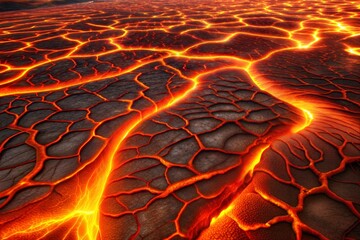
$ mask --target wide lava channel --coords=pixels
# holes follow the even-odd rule
[[[51,6],[55,1],[34,0],[27,6],[35,9],[2,12],[0,16],[0,239],[50,239],[100,239],[137,239],[302,240],[355,240],[360,239],[360,2],[347,0],[249,1],[181,1],[171,0],[141,1],[97,1]],[[21,1],[14,0],[11,6],[21,6]]]

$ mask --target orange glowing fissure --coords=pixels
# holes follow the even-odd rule
[[[296,126],[287,134],[293,134],[301,131],[311,124],[312,120],[319,114],[317,105],[300,96],[295,96],[280,87],[273,86],[266,82],[265,78],[258,76],[256,64],[273,56],[280,52],[289,51],[307,51],[321,46],[322,35],[329,32],[341,32],[348,38],[358,36],[359,32],[340,18],[334,19],[316,13],[312,15],[307,15],[305,20],[296,23],[298,27],[293,30],[273,26],[272,30],[280,30],[288,36],[279,38],[292,41],[292,46],[284,47],[268,52],[255,59],[247,59],[232,55],[214,54],[208,55],[193,53],[191,49],[213,43],[218,44],[225,43],[239,35],[264,36],[263,34],[249,33],[240,31],[229,33],[218,40],[204,40],[182,50],[178,50],[165,47],[129,47],[114,43],[113,38],[107,38],[108,43],[116,48],[109,50],[105,50],[99,54],[88,54],[98,59],[104,53],[130,51],[146,51],[164,54],[163,56],[152,59],[141,59],[125,69],[119,69],[115,72],[97,75],[66,82],[39,87],[25,86],[12,88],[11,84],[16,82],[31,70],[49,63],[55,63],[60,60],[87,57],[86,55],[76,53],[77,49],[86,43],[85,42],[70,38],[68,33],[63,33],[62,37],[76,42],[76,46],[68,50],[68,53],[62,56],[42,61],[32,65],[17,67],[4,63],[0,64],[0,72],[13,71],[19,72],[13,77],[0,83],[4,87],[0,89],[0,96],[53,91],[85,83],[130,73],[149,63],[159,61],[172,57],[186,59],[212,60],[217,59],[232,62],[232,66],[225,66],[210,71],[219,71],[226,68],[236,68],[244,70],[249,74],[255,85],[273,96],[302,110],[304,117],[303,123]],[[96,171],[82,187],[75,205],[64,212],[68,213],[58,216],[53,216],[46,219],[33,219],[32,224],[19,225],[10,231],[0,233],[2,239],[15,239],[26,236],[37,236],[41,239],[65,225],[69,235],[75,232],[78,239],[101,239],[99,232],[99,208],[107,181],[112,169],[112,165],[115,154],[124,140],[134,128],[155,114],[175,105],[186,98],[189,93],[197,90],[201,78],[210,72],[205,70],[199,74],[189,77],[184,76],[179,69],[172,69],[191,83],[190,87],[169,99],[162,106],[157,105],[140,117],[134,119],[125,127],[117,131],[107,142],[107,146],[95,156],[102,161],[100,171]],[[270,145],[266,145],[253,154],[254,158],[246,168],[244,175],[250,174],[261,159],[262,154]],[[227,216],[231,216],[234,206],[231,202],[219,215],[212,218],[209,228],[215,228],[218,221]],[[153,31],[171,31],[172,26],[168,24],[153,30],[150,25],[145,31],[149,34]],[[281,15],[281,9],[271,10],[271,6],[265,6],[259,9],[266,14],[276,14]],[[344,51],[354,55],[360,55],[359,47],[344,46]],[[13,27],[6,31],[2,31],[2,34],[10,34],[22,25],[14,23]],[[210,23],[203,20],[204,25],[199,28],[208,29],[214,27],[214,23]],[[278,38],[277,34],[266,33],[265,38],[270,40]],[[242,18],[238,13],[232,16],[241,22],[246,22],[246,17]],[[117,29],[111,25],[100,26],[108,30]],[[116,30],[124,30],[124,37],[132,31],[125,28]],[[192,30],[185,30],[180,34],[190,34]],[[321,22],[320,28],[316,26],[315,21]],[[25,43],[31,46],[32,42],[24,40]],[[244,29],[252,24],[246,23]],[[155,19],[161,15],[151,16]],[[67,239],[67,234],[62,239]],[[184,21],[190,20],[185,17]],[[182,8],[176,11],[181,12]]]
[[[235,206],[234,203],[238,200],[235,198],[231,204],[227,207],[221,211],[219,215],[212,218],[209,229],[205,230],[199,237],[199,239],[210,239],[205,235],[211,231],[217,232],[215,231],[221,232],[223,227],[220,223],[226,218],[230,218],[237,222],[239,228],[246,231],[251,229],[252,230],[257,229],[261,227],[266,227],[264,228],[271,226],[271,223],[267,223],[264,225],[257,226],[253,226],[250,228],[243,226],[238,222],[236,221],[236,217],[231,216]],[[290,134],[293,134],[299,132],[304,129],[312,123],[313,117],[312,113],[306,109],[301,108],[304,114],[304,121],[303,125],[295,126]],[[252,159],[251,164],[247,168],[247,173],[253,174],[252,172],[261,159],[262,155],[265,150],[269,148],[269,144],[259,150],[254,158]],[[296,105],[293,103],[295,107],[296,106],[300,108],[301,105]],[[274,224],[277,221],[273,219]]]

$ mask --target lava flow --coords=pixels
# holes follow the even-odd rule
[[[360,5],[354,1],[235,1],[199,0],[191,2],[158,0],[154,2],[110,0],[4,12],[0,15],[0,239],[260,239],[360,239]],[[30,7],[43,5],[50,1],[34,1]]]

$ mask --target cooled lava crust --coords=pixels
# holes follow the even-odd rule
[[[360,239],[360,4],[355,1],[166,1],[114,1],[92,2],[1,13],[0,22],[0,239],[210,239],[267,240]]]

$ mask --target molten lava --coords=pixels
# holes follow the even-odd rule
[[[264,0],[259,2],[207,1],[184,2],[159,0],[151,2],[98,1],[22,11],[3,12],[0,20],[0,239],[172,239],[359,239],[359,204],[360,114],[359,88],[360,70],[360,5],[352,1],[298,1],[287,2]]]

